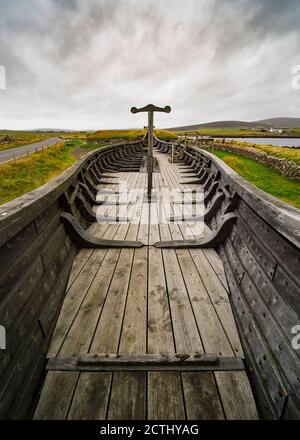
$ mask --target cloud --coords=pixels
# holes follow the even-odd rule
[[[221,0],[88,0],[0,0],[0,64],[6,68],[7,89],[0,91],[0,127],[21,128],[50,127],[77,128],[104,128],[142,126],[146,122],[143,115],[132,116],[129,110],[132,105],[141,106],[151,102],[161,106],[172,105],[172,114],[157,116],[157,126],[169,126],[223,119],[255,119],[274,116],[297,116],[300,94],[291,87],[291,67],[300,63],[300,2],[296,0]]]

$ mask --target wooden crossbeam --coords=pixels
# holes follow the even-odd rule
[[[108,371],[241,371],[245,369],[243,358],[235,357],[221,357],[215,354],[209,354],[205,353],[201,354],[196,353],[194,354],[181,353],[183,354],[166,355],[162,354],[130,355],[108,354],[86,355],[77,357],[61,358],[49,358],[47,366],[47,371],[80,371],[85,372]]]
[[[98,239],[93,237],[88,234],[81,226],[76,218],[70,214],[66,212],[62,212],[60,217],[65,225],[67,231],[70,236],[79,249],[86,248],[139,248],[144,246],[143,242],[137,241],[116,240]],[[125,224],[129,219],[123,219]],[[121,222],[121,218],[119,218],[119,222]],[[108,219],[108,217],[105,218]]]
[[[222,244],[229,234],[234,223],[236,224],[237,216],[233,211],[222,216],[218,225],[218,228],[213,230],[202,239],[196,240],[181,240],[161,241],[154,243],[155,248],[172,249],[179,249],[200,248],[204,249],[209,248],[217,248],[221,244]],[[192,220],[195,221],[196,217]]]

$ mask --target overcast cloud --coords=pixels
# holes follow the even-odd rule
[[[299,117],[300,92],[291,87],[292,67],[300,63],[300,0],[25,0],[0,0],[0,64],[6,68],[6,90],[0,90],[0,128],[55,128],[94,129],[142,126],[145,122],[145,115],[131,115],[130,106],[142,106],[146,104],[171,105],[172,114],[156,116],[156,126],[171,126],[228,119],[251,120],[279,116]]]

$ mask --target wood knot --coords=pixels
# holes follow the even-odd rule
[[[190,355],[188,354],[179,354],[181,353],[177,354],[174,356],[180,360],[180,361],[184,361],[190,357]]]

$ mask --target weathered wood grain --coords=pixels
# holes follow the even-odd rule
[[[214,378],[213,374],[208,372],[192,373],[183,372],[182,377],[183,389],[187,414],[187,418],[191,420],[224,420],[224,415]]]
[[[50,372],[46,378],[40,400],[34,416],[34,420],[62,420],[66,419],[76,386],[79,377],[79,373],[73,372]]]
[[[147,415],[149,420],[183,420],[186,418],[183,399],[181,381],[180,373],[174,372],[148,372],[148,413]]]
[[[109,373],[102,372],[90,373],[81,373],[78,382],[76,389],[68,415],[68,420],[101,420],[106,419],[107,409],[108,404],[112,377],[112,373],[108,372]]]
[[[258,416],[250,385],[247,376],[245,372],[216,372],[215,375],[217,384],[225,413],[226,419],[231,420],[253,420],[258,419]]]
[[[146,420],[146,372],[114,372],[111,395],[108,411],[108,420]],[[120,399],[120,396],[126,397]]]

